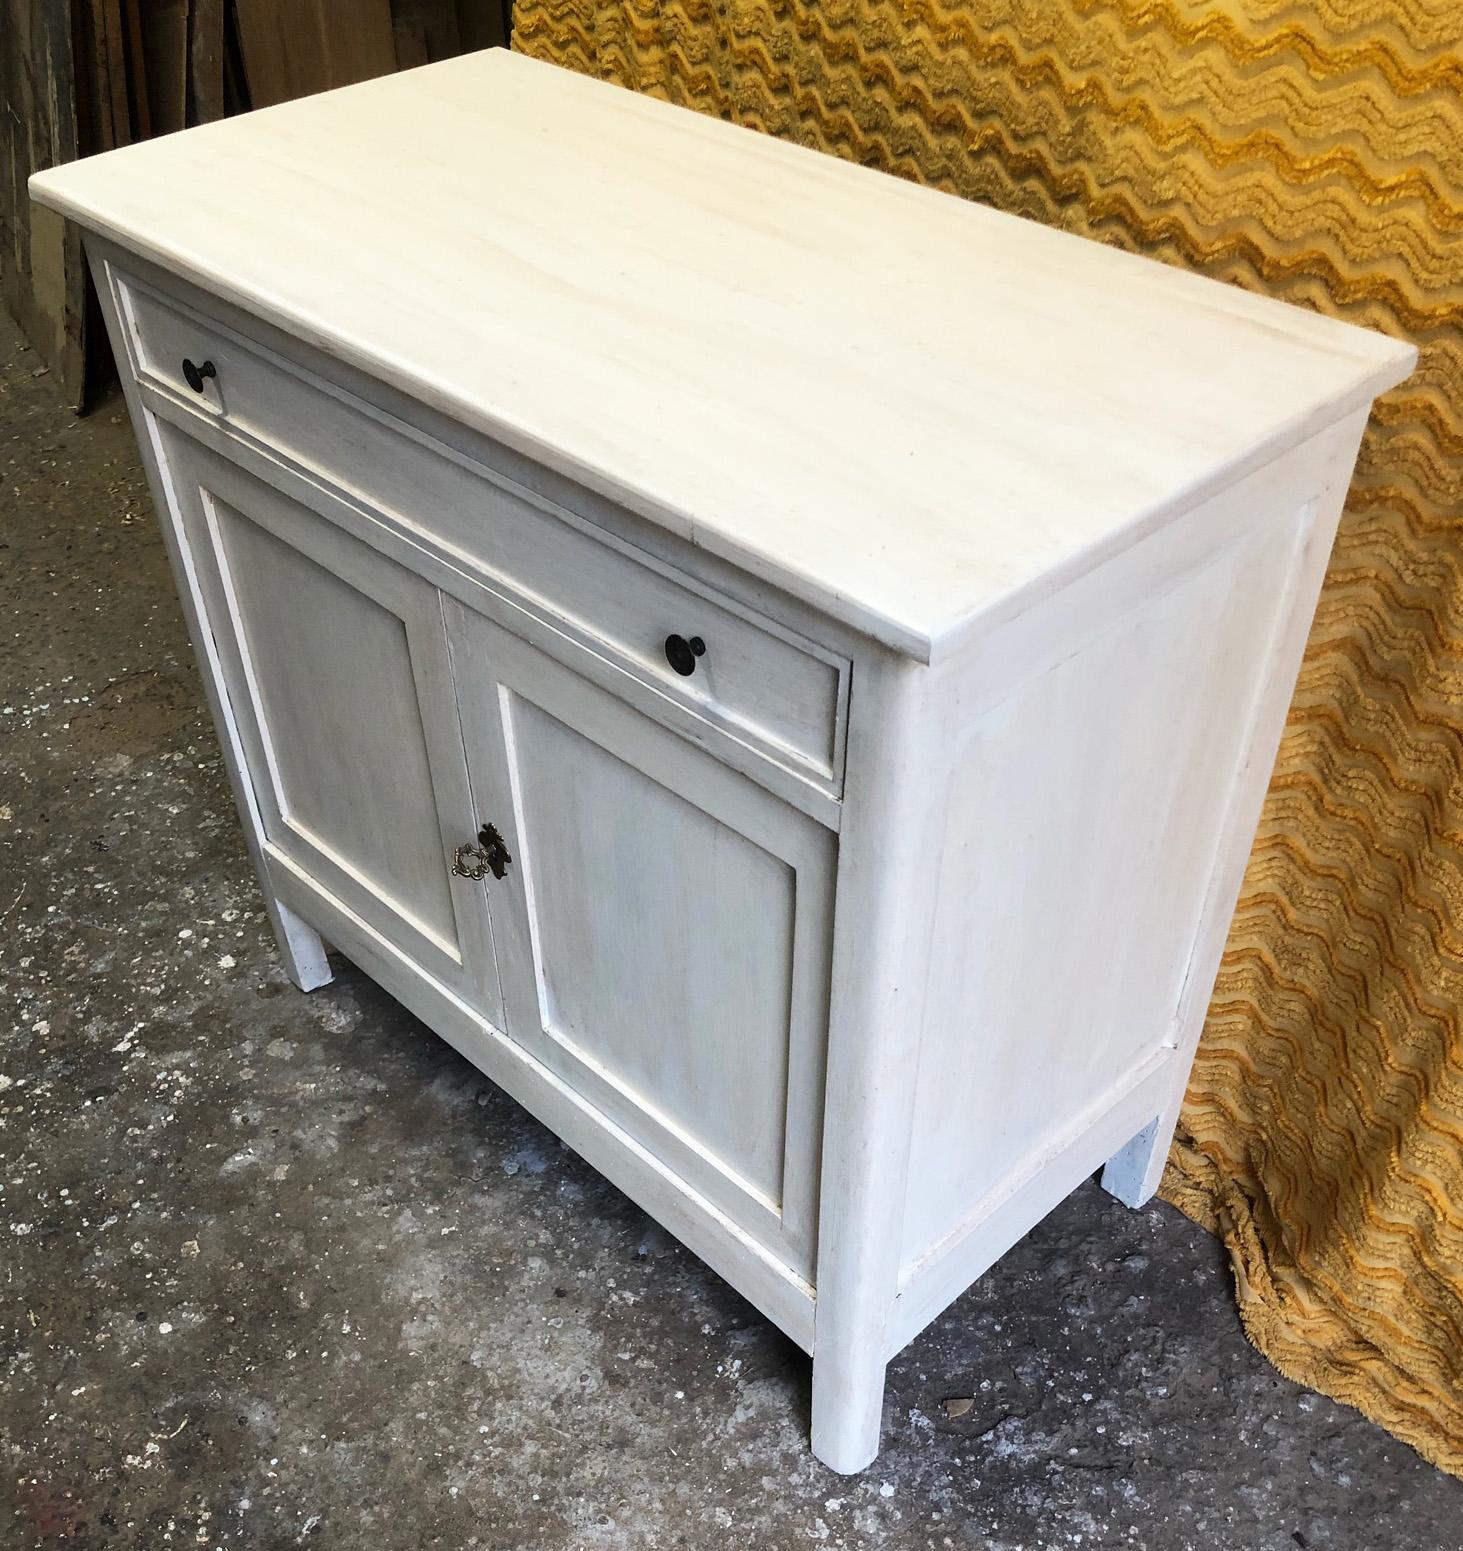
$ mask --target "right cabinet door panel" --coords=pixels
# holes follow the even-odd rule
[[[831,832],[573,671],[576,646],[567,642],[560,661],[487,618],[447,599],[449,637],[474,795],[480,814],[499,828],[512,858],[501,880],[488,880],[510,1034],[657,1158],[800,1274],[811,1276],[836,842]]]

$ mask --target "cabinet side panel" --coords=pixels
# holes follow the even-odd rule
[[[1298,554],[1315,512],[1309,468],[1302,462],[1285,478],[1268,477],[1258,521],[1255,490],[1241,487],[1196,517],[1194,531],[1165,558],[1133,554],[1080,599],[1054,599],[1045,625],[1023,624],[1031,666],[1013,662],[1009,641],[991,654],[1005,683],[978,682],[963,712],[955,695],[950,716],[957,723],[920,1066],[902,1258],[905,1278],[1063,1150],[1179,1042],[1178,1014],[1209,884],[1261,683],[1269,669]]]

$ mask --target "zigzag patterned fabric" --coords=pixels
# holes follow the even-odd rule
[[[1463,19],[1447,0],[826,0],[519,0],[514,43],[521,51],[957,194],[1416,341],[1423,352],[1416,376],[1379,403],[1361,458],[1164,1185],[1167,1197],[1226,1238],[1247,1331],[1282,1371],[1360,1409],[1449,1471],[1463,1473],[1463,593]]]

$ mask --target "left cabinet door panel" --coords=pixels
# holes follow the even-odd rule
[[[328,521],[171,428],[158,427],[166,470],[245,750],[268,859],[303,875],[403,950],[431,976],[499,1028],[504,1017],[483,883],[452,874],[455,848],[474,839],[476,825],[451,680],[440,595],[435,588]]]

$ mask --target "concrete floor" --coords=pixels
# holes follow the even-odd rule
[[[837,1478],[808,1454],[809,1363],[743,1301],[351,966],[313,997],[298,995],[276,965],[120,402],[75,421],[7,321],[0,321],[0,1405],[0,1546],[414,1548],[925,1547],[1460,1551],[1463,1486],[1358,1417],[1281,1379],[1242,1338],[1221,1248],[1165,1205],[1131,1214],[1088,1183],[891,1366],[883,1455],[861,1479]]]

